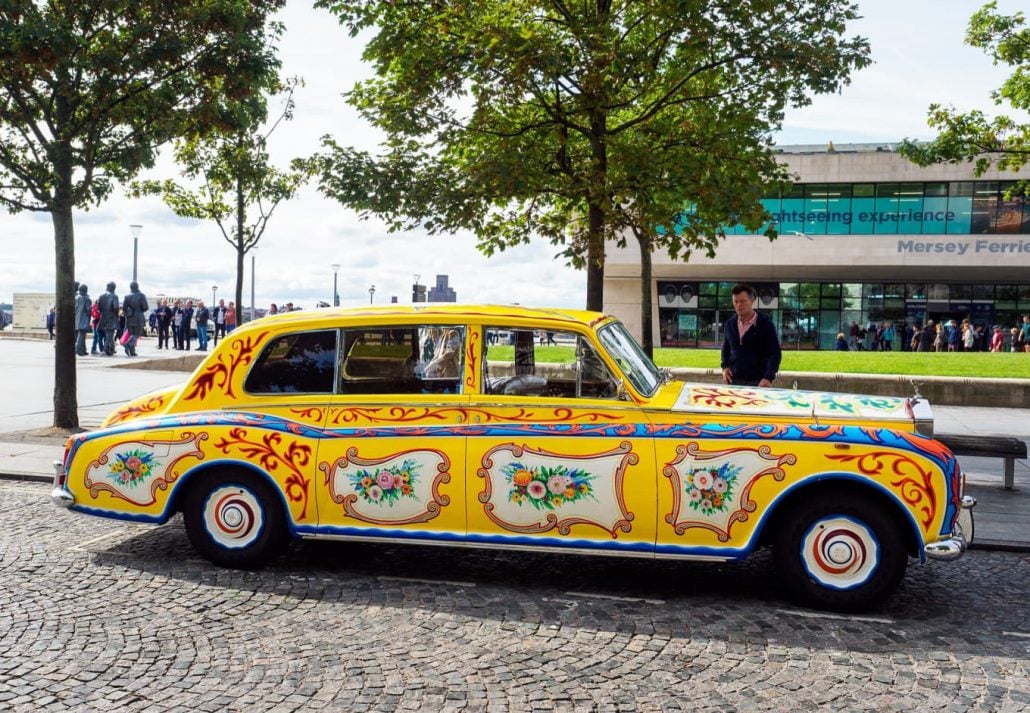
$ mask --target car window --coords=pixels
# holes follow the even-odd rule
[[[612,399],[617,397],[618,383],[586,337],[571,332],[530,330],[506,327],[488,327],[485,331],[483,366],[484,393],[504,395],[527,395],[560,398],[589,398]]]
[[[269,393],[333,393],[337,331],[319,331],[285,335],[274,338],[264,348],[247,377],[244,388],[248,392],[256,394]]]
[[[340,374],[340,394],[388,394],[461,393],[465,328],[460,326],[413,325],[394,328],[369,328],[344,330],[344,345]]]

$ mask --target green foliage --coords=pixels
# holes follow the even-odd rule
[[[11,211],[31,210],[51,213],[54,225],[57,329],[54,405],[54,426],[65,428],[78,427],[72,293],[76,268],[72,209],[94,207],[109,195],[115,182],[129,180],[143,168],[153,165],[158,147],[174,138],[231,126],[236,118],[223,107],[243,102],[265,83],[278,67],[272,43],[282,29],[268,19],[286,0],[53,0],[0,0],[0,205]]]
[[[899,151],[918,165],[925,166],[937,163],[957,163],[973,160],[977,177],[993,166],[999,169],[1017,171],[1030,160],[1030,123],[1020,123],[1008,116],[989,118],[979,110],[962,113],[951,107],[933,103],[929,111],[928,124],[939,131],[937,138],[927,144],[908,140],[904,141]],[[1024,113],[1030,110],[1030,30],[1021,11],[1008,16],[999,14],[995,2],[989,2],[970,18],[965,44],[985,50],[997,64],[1004,64],[1013,68],[1013,73],[1000,88],[990,93],[996,105],[1008,104],[1011,108]],[[1022,180],[1010,194],[1021,193],[1030,195],[1030,185]]]
[[[237,321],[241,320],[243,280],[243,256],[259,242],[273,213],[281,202],[292,199],[301,186],[311,178],[316,166],[308,159],[294,159],[289,170],[280,170],[270,163],[267,147],[268,138],[281,121],[291,119],[294,106],[292,93],[303,83],[294,77],[281,83],[276,75],[270,75],[263,89],[270,94],[281,93],[283,97],[282,111],[269,128],[265,124],[268,97],[263,94],[250,97],[245,101],[230,101],[223,105],[223,114],[234,117],[233,128],[202,134],[192,134],[176,142],[174,156],[182,171],[185,182],[145,180],[133,183],[134,195],[160,195],[165,204],[180,217],[215,221],[224,239],[236,250],[237,276],[235,294]]]
[[[844,0],[721,2],[717,0],[598,0],[570,3],[560,0],[491,0],[412,3],[364,0],[320,0],[316,4],[337,14],[353,35],[375,28],[364,54],[376,76],[357,85],[347,99],[388,136],[381,154],[373,155],[326,139],[322,191],[366,216],[380,216],[395,231],[418,225],[433,233],[471,230],[487,255],[542,235],[574,266],[602,266],[604,241],[623,243],[627,228],[648,236],[647,250],[666,248],[675,256],[714,251],[723,225],[762,226],[763,216],[759,200],[765,184],[785,178],[771,157],[770,134],[780,125],[786,105],[807,105],[811,93],[835,91],[868,61],[866,40],[842,38],[845,22],[855,16],[855,8]],[[588,272],[588,308],[601,309],[599,272]]]

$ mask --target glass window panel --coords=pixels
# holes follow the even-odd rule
[[[727,307],[732,309],[732,288],[738,283],[728,282],[719,282],[718,303],[718,307]]]
[[[946,197],[948,194],[948,184],[943,182],[937,182],[935,183],[928,183],[924,184],[924,196],[929,197]]]
[[[780,307],[796,308],[799,304],[800,295],[799,294],[799,287],[798,283],[781,283],[780,294]]]
[[[947,223],[947,234],[967,234],[971,233],[973,182],[954,182],[949,185],[948,211],[946,215]]]
[[[333,330],[284,335],[269,342],[248,375],[244,387],[247,392],[257,394],[290,393],[307,393],[332,394],[336,361],[337,332]]]
[[[781,211],[773,216],[777,219],[777,231],[782,234],[790,234],[794,231],[803,232],[805,227],[804,218],[805,209],[804,186],[796,185],[783,195]]]
[[[947,196],[933,197],[928,196],[923,199],[922,230],[922,234],[945,234],[947,229],[948,205],[948,200]]]
[[[898,222],[899,184],[886,183],[876,185],[876,194],[874,214],[874,233],[879,234],[896,234],[898,230]]]
[[[866,283],[862,285],[863,299],[882,299],[884,290],[882,283]]]
[[[838,298],[830,298],[822,297],[819,303],[821,309],[825,310],[830,309],[840,309],[841,305],[841,300]]]
[[[972,286],[967,284],[968,285],[951,285],[951,297],[952,301],[961,300],[968,300],[972,298]]]
[[[950,297],[950,286],[945,284],[930,284],[928,287],[928,292],[927,297],[928,301],[949,301]]]
[[[800,288],[801,300],[800,302],[802,309],[811,310],[819,309],[820,298],[819,300],[820,287],[820,283],[800,283],[799,288]]]
[[[827,217],[826,234],[850,234],[852,221],[854,217],[851,208],[851,184],[830,184],[826,185]]]
[[[698,311],[698,347],[703,348],[722,347],[722,339],[721,324],[718,318],[720,313],[713,309],[703,309]],[[732,316],[732,312],[726,314],[727,319]]]
[[[803,232],[814,235],[825,234],[827,221],[827,186],[823,184],[807,184],[805,188],[805,218]]]
[[[782,199],[778,196],[773,197],[763,197],[760,201],[764,209],[771,217],[771,221],[774,227],[778,225],[775,221],[775,217],[779,214],[782,209]],[[770,227],[770,223],[766,223],[759,227],[755,234],[763,234],[768,227]]]
[[[927,290],[925,284],[910,283],[905,285],[905,297],[909,300],[925,300],[927,296]]]
[[[993,232],[997,218],[998,208],[998,182],[977,182],[974,187],[970,233],[979,234]]]
[[[875,184],[853,184],[852,189],[852,200],[851,204],[852,218],[850,229],[851,234],[874,234],[875,217],[873,214],[875,210]]]
[[[845,297],[860,299],[862,295],[863,284],[859,283],[847,283],[842,285],[842,291]]]
[[[824,297],[828,297],[839,296],[841,293],[841,283],[824,283],[821,287],[821,295]]]
[[[1015,285],[996,285],[996,301],[1000,304],[1011,304],[1013,305],[1017,302],[1019,293],[1019,286]]]
[[[919,183],[907,183],[899,185],[898,198],[898,210],[899,214],[898,227],[898,233],[917,234],[923,232],[923,185]]]
[[[391,394],[460,393],[464,351],[464,326],[406,326],[397,328],[349,329],[344,332],[344,346],[340,374],[340,394]]]
[[[1026,309],[1030,308],[1030,284],[1020,286],[1018,295],[1021,308]]]
[[[905,294],[905,285],[901,284],[884,284],[884,297],[888,299],[895,298],[903,298]]]
[[[717,293],[717,289],[718,283],[714,282],[700,282],[699,285],[699,294],[704,295],[709,295],[713,296]]]
[[[990,285],[974,284],[972,298],[978,301],[993,301],[995,296],[994,291],[994,286]]]
[[[1009,182],[1000,185],[1000,193],[995,232],[1002,234],[1013,234],[1021,232],[1023,220],[1023,197],[1013,196],[1011,200],[1006,200],[1004,196],[1005,192],[1011,189],[1016,184]]]

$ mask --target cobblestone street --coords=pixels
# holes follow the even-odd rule
[[[955,564],[912,565],[898,594],[883,611],[849,618],[799,609],[777,598],[767,562],[761,557],[745,565],[708,565],[362,544],[296,544],[289,557],[257,573],[218,569],[195,557],[178,518],[162,528],[90,518],[51,507],[44,484],[0,480],[0,709],[17,711],[62,710],[356,710],[810,710],[1021,710],[1030,708],[1029,555],[975,550]]]

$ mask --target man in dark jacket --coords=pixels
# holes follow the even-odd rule
[[[104,354],[110,356],[114,354],[115,335],[118,327],[119,298],[115,292],[116,286],[114,282],[109,282],[106,287],[106,291],[96,300],[99,311],[99,329],[103,331],[104,337]]]
[[[145,295],[139,291],[138,283],[133,280],[130,284],[130,293],[124,298],[123,307],[126,328],[130,334],[129,339],[125,342],[124,347],[127,356],[136,357],[136,346],[138,338],[142,335],[144,325],[146,321],[146,314],[149,308]]]
[[[80,356],[87,356],[86,343],[86,334],[90,329],[92,300],[88,295],[88,287],[82,283],[77,286],[77,294],[75,300],[75,323],[77,336],[76,345],[76,354]]]
[[[725,321],[721,363],[724,383],[734,385],[768,387],[772,385],[781,362],[781,351],[776,330],[770,319],[754,310],[754,303],[757,297],[755,289],[747,284],[738,284],[731,289],[733,304],[736,316]]]

